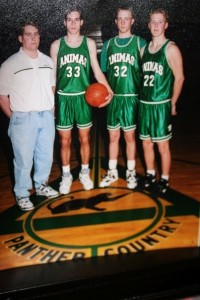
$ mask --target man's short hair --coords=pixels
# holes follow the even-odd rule
[[[121,6],[116,9],[115,15],[115,19],[117,19],[119,11],[123,10],[127,10],[131,12],[132,18],[135,18],[135,16],[133,8],[131,5],[123,5]]]
[[[64,17],[65,21],[66,20],[69,14],[75,11],[79,13],[81,21],[83,19],[83,15],[82,11],[79,7],[75,6],[71,6],[73,7],[68,7],[70,8],[66,9]]]
[[[24,22],[23,22],[19,28],[18,33],[18,35],[23,35],[25,31],[25,27],[28,26],[32,26],[36,28],[37,28],[37,29],[39,33],[39,27],[37,23],[33,21],[26,21]]]
[[[161,8],[154,8],[156,9],[152,9],[149,14],[149,22],[150,20],[152,15],[155,14],[159,13],[163,15],[167,23],[169,19],[169,17],[168,13],[165,9]]]

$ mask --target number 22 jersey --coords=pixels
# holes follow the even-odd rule
[[[140,96],[140,101],[153,102],[160,102],[171,99],[173,88],[174,76],[166,57],[166,48],[170,42],[168,39],[161,48],[157,51],[152,54],[149,50],[149,46],[146,46],[142,57],[142,61],[143,81],[142,88]]]

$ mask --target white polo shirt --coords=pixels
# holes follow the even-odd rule
[[[10,97],[10,105],[11,111],[25,112],[34,111],[40,111],[49,110],[53,108],[54,104],[54,95],[52,89],[53,86],[55,86],[55,79],[54,74],[53,63],[52,59],[48,56],[38,51],[38,57],[35,59],[31,59],[21,48],[20,51],[9,58],[3,63],[0,69],[0,95],[5,95]]]

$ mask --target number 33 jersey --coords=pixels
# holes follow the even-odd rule
[[[62,37],[60,40],[60,44],[58,53],[57,58],[57,91],[71,94],[84,92],[89,84],[90,64],[90,56],[88,47],[87,43],[87,39],[84,35],[82,41],[77,47],[70,47],[67,43],[66,37]]]

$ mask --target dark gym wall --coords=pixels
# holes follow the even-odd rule
[[[45,52],[48,52],[50,44],[54,39],[65,33],[63,25],[63,19],[64,13],[67,7],[72,4],[77,4],[83,9],[86,29],[90,26],[94,27],[97,23],[105,26],[112,23],[115,8],[120,5],[127,3],[133,5],[136,16],[135,30],[139,34],[148,36],[148,31],[146,25],[148,14],[151,8],[160,6],[165,8],[169,11],[170,19],[170,28],[176,27],[179,30],[174,31],[174,39],[175,39],[186,47],[190,44],[192,39],[195,37],[188,27],[195,24],[199,26],[200,6],[200,0],[170,0],[156,0],[158,1],[142,0],[122,1],[116,0],[78,0],[80,1],[62,0],[0,0],[0,38],[1,50],[0,63],[4,60],[11,54],[18,50],[19,44],[17,43],[16,30],[19,25],[23,20],[32,19],[38,22],[41,29],[42,35],[41,46]],[[113,34],[111,26],[109,33],[109,28],[107,28],[106,37]]]

